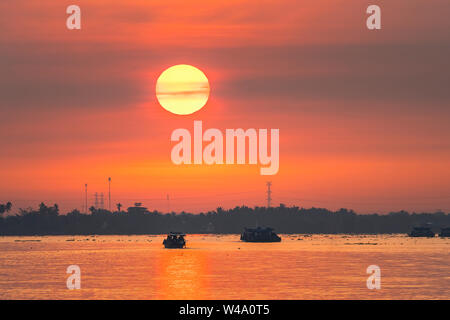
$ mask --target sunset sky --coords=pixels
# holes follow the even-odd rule
[[[107,208],[108,177],[112,177],[112,202],[128,206],[137,201],[152,209],[197,212],[243,205],[265,205],[266,180],[272,181],[273,204],[297,205],[301,207],[351,208],[362,213],[398,211],[450,211],[450,25],[448,0],[331,0],[230,1],[115,0],[16,0],[0,2],[0,202],[12,201],[14,213],[20,208],[35,207],[42,201],[59,204],[64,211],[82,207],[84,200],[84,184],[88,183],[89,205],[93,205],[93,192],[104,193]],[[172,130],[179,128],[193,129],[193,120],[202,120],[204,128],[255,128],[280,129],[280,169],[276,176],[261,176],[256,165],[175,166],[170,159]],[[168,66],[187,63],[202,70],[208,78],[211,90],[208,102],[201,110],[191,115],[175,115],[162,108],[156,99],[155,86],[158,77]],[[382,30],[369,31],[366,27],[366,7],[377,3],[382,9]],[[80,5],[83,29],[68,31],[66,8],[72,4]]]

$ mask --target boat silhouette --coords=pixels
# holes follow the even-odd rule
[[[443,227],[445,228],[441,228],[441,233],[440,231],[439,237],[450,237],[450,227]]]
[[[178,232],[170,232],[167,236],[167,237],[163,242],[165,248],[183,248],[186,246],[186,242],[184,238],[185,234]]]
[[[258,227],[256,228],[245,228],[243,233],[241,235],[241,241],[250,242],[280,242],[281,238],[275,233],[273,228],[265,227]]]
[[[430,227],[422,226],[420,227],[414,227],[412,231],[408,234],[411,237],[435,237],[435,233],[432,231]]]

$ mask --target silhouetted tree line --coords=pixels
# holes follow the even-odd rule
[[[64,215],[60,215],[58,205],[47,206],[42,202],[38,209],[20,209],[19,214],[7,216],[0,216],[0,235],[76,235],[99,234],[159,234],[174,231],[181,231],[187,233],[240,233],[244,227],[252,227],[257,225],[274,227],[277,233],[346,233],[365,234],[388,233],[407,233],[415,226],[429,224],[436,228],[450,226],[450,215],[442,212],[430,213],[410,213],[403,211],[386,214],[356,214],[353,210],[343,209],[332,211],[321,208],[310,208],[288,207],[282,204],[278,207],[259,207],[251,208],[244,206],[226,210],[218,208],[214,211],[199,214],[181,213],[163,213],[156,211],[148,211],[144,208],[130,207],[127,212],[121,211],[112,212],[102,209],[90,208],[90,214],[84,214],[74,210]]]

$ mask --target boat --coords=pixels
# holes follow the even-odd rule
[[[186,242],[184,238],[185,234],[178,232],[170,232],[167,236],[167,237],[163,242],[165,248],[183,248],[186,246]]]
[[[256,228],[245,228],[243,233],[241,235],[241,241],[250,242],[280,242],[281,238],[275,233],[273,228],[265,227],[258,227]]]
[[[431,229],[430,227],[414,227],[412,231],[408,234],[411,237],[434,237],[435,235],[435,234]]]
[[[450,227],[444,227],[446,228],[441,228],[441,233],[440,231],[439,237],[450,237]]]

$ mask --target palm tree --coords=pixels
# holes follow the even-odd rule
[[[117,203],[116,206],[119,212],[121,212],[122,203],[121,205],[121,203]]]
[[[12,203],[10,202],[5,203],[7,204],[0,204],[0,214],[3,214],[4,212],[8,212],[10,211],[12,207]]]

